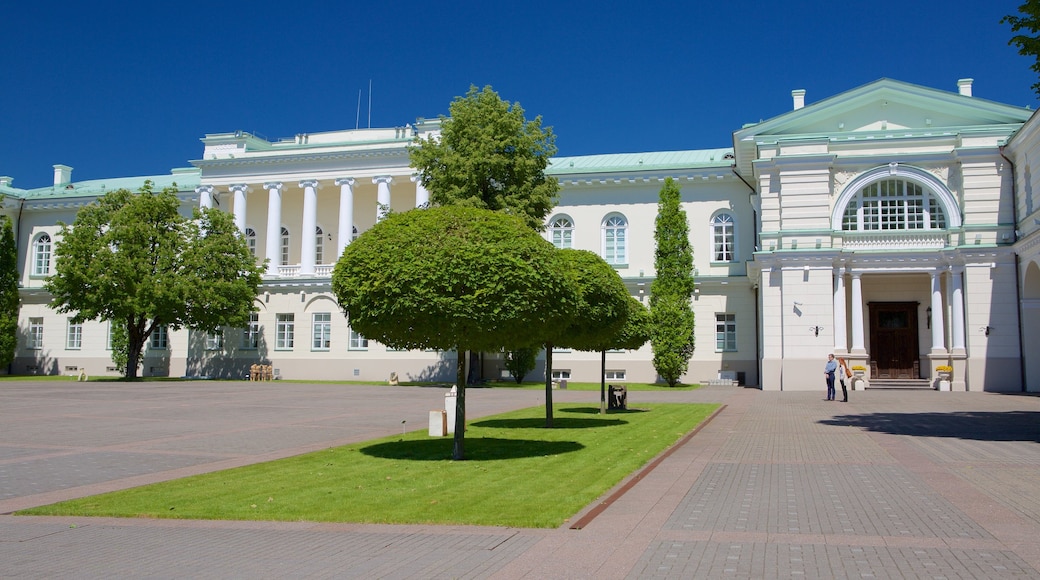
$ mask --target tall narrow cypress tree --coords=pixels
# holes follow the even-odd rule
[[[669,386],[675,386],[686,371],[694,350],[694,314],[691,308],[691,300],[694,288],[693,269],[693,253],[689,238],[689,228],[685,211],[681,207],[680,189],[672,179],[668,177],[661,191],[655,229],[655,264],[656,276],[651,285],[650,304],[652,327],[651,336],[654,366],[659,376],[668,382]]]
[[[3,215],[0,219],[0,367],[5,367],[13,361],[17,342],[18,317],[20,302],[18,287],[17,250],[11,220]]]

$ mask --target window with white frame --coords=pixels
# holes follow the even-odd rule
[[[626,370],[605,370],[605,380],[626,380]]]
[[[725,313],[716,313],[716,352],[737,351],[735,314]]]
[[[712,257],[712,261],[717,262],[734,262],[736,258],[734,246],[734,220],[731,214],[725,213],[720,213],[712,218],[711,225],[713,249]]]
[[[251,254],[255,257],[257,256],[257,235],[255,230],[250,227],[246,227],[244,231],[244,236],[248,247]]]
[[[330,348],[331,334],[331,313],[313,313],[312,318],[312,350],[327,350]]]
[[[108,328],[106,340],[106,350],[112,350],[113,334],[115,329],[115,325],[111,322],[113,321],[108,321]]]
[[[280,256],[280,265],[289,265],[289,260],[290,233],[288,229],[282,226],[280,232],[281,237]]]
[[[157,325],[152,333],[150,347],[153,349],[168,349],[168,329],[167,325]]]
[[[49,234],[43,233],[38,236],[33,244],[33,267],[32,274],[38,276],[44,276],[49,275],[51,256],[51,238]]]
[[[350,330],[349,347],[350,350],[368,350],[368,340],[360,334],[352,329]]]
[[[558,216],[551,221],[550,226],[550,238],[553,245],[558,248],[563,249],[572,248],[572,240],[574,227],[573,222],[568,216]]]
[[[930,191],[919,184],[906,179],[892,178],[871,183],[863,187],[849,201],[842,216],[842,229],[854,231],[899,230],[930,230],[947,228],[946,218],[939,201]]]
[[[552,380],[557,380],[570,379],[571,375],[571,371],[568,369],[564,370],[562,369],[560,370],[554,369],[551,374]]]
[[[224,336],[222,331],[218,331],[214,333],[206,333],[205,340],[205,349],[209,351],[217,351],[223,349],[224,341]]]
[[[315,264],[323,264],[323,257],[324,233],[321,227],[317,225],[316,230],[315,259]]]
[[[75,322],[72,318],[68,318],[67,335],[67,339],[66,348],[69,350],[78,350],[82,348],[82,336],[83,330],[82,323]]]
[[[42,350],[43,346],[43,337],[44,329],[42,317],[30,317],[28,323],[27,348],[33,350]]]
[[[281,313],[276,315],[276,350],[290,350],[294,348],[294,326],[295,322],[293,313]]]
[[[615,265],[623,265],[627,263],[627,234],[628,224],[625,217],[617,214],[612,214],[605,219],[603,223],[603,236],[602,240],[603,246],[603,258],[608,264]]]
[[[258,349],[260,332],[259,317],[259,313],[255,312],[251,312],[247,326],[243,329],[242,340],[242,349]]]
[[[353,225],[352,229],[352,233],[351,240],[352,241],[356,240],[359,236],[359,232],[357,227]]]

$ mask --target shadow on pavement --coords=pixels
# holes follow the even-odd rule
[[[841,415],[819,422],[827,425],[859,427],[870,431],[900,435],[931,437],[945,437],[989,441],[1025,441],[1040,442],[1040,412],[1010,411],[1006,412],[901,413],[876,413],[860,415]]]

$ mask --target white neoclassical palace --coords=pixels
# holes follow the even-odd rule
[[[545,236],[555,245],[593,250],[616,268],[634,296],[645,300],[654,276],[654,226],[659,190],[667,176],[679,182],[695,254],[696,349],[684,380],[691,382],[731,378],[769,390],[820,390],[825,356],[833,352],[864,368],[871,387],[902,379],[937,385],[937,366],[950,366],[952,390],[1040,391],[1040,176],[1040,120],[1029,110],[974,97],[970,79],[959,80],[956,93],[885,79],[806,105],[804,91],[793,91],[792,111],[733,132],[732,146],[706,150],[625,153],[554,158],[550,171],[562,184],[560,203],[548,218]],[[52,310],[43,282],[52,271],[59,222],[72,223],[78,208],[117,188],[138,189],[147,178],[160,187],[176,184],[186,214],[197,205],[230,211],[258,260],[269,260],[251,325],[213,335],[160,329],[146,348],[143,375],[244,377],[253,363],[270,363],[282,378],[385,381],[393,371],[404,380],[452,380],[456,353],[394,350],[353,332],[330,292],[331,268],[344,248],[388,211],[406,211],[430,200],[409,164],[408,143],[439,131],[438,121],[421,120],[397,128],[335,131],[272,141],[244,132],[206,135],[201,158],[166,175],[73,182],[70,167],[56,164],[52,187],[24,190],[0,176],[3,210],[15,222],[23,275],[19,344],[13,374],[117,374],[110,359],[109,322],[76,323]],[[609,381],[655,381],[648,344],[639,350],[608,353]],[[579,381],[599,380],[598,353],[554,352],[552,375]],[[495,380],[505,375],[500,353],[482,354],[482,377]]]

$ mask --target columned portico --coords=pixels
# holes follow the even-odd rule
[[[859,355],[866,355],[865,342],[865,332],[863,312],[864,308],[861,273],[857,272],[852,272],[851,280],[852,326],[852,354]]]
[[[390,187],[393,180],[392,176],[381,176],[373,178],[373,183],[377,185],[377,209],[376,222],[380,221],[385,217],[391,206],[391,191]]]
[[[340,187],[340,197],[338,227],[337,256],[341,256],[344,250],[351,240],[353,232],[353,209],[354,199],[353,188],[355,184],[355,178],[340,178],[335,181],[335,184]]]
[[[246,202],[248,186],[245,184],[233,184],[229,188],[233,195],[233,210],[234,222],[239,231],[244,234],[246,219],[247,212]]]
[[[281,195],[283,182],[271,182],[263,184],[269,195],[268,214],[266,236],[266,257],[268,261],[267,276],[274,276],[278,275],[281,258],[280,248],[281,234],[281,210],[282,206]]]
[[[834,339],[834,349],[835,353],[844,353],[848,350],[846,320],[846,300],[843,268],[837,266],[834,270],[834,293],[833,297],[834,313],[833,317]]]
[[[302,180],[299,185],[304,191],[302,224],[301,231],[301,264],[299,273],[303,276],[314,275],[315,271],[317,215],[317,196],[318,180]]]
[[[214,187],[207,185],[200,185],[194,190],[200,195],[200,208],[205,209],[213,207],[213,200],[212,196],[214,191]]]
[[[932,356],[948,354],[945,347],[945,327],[944,322],[940,272],[933,271],[929,273],[931,282],[931,309],[932,313],[931,330],[931,352]]]
[[[965,353],[965,328],[964,305],[963,286],[964,266],[954,266],[951,270],[951,329],[952,353],[956,356],[963,356]]]
[[[421,176],[415,175],[409,179],[416,184],[415,201],[415,207],[418,208],[426,206],[429,202],[430,197],[429,192],[422,183]]]

